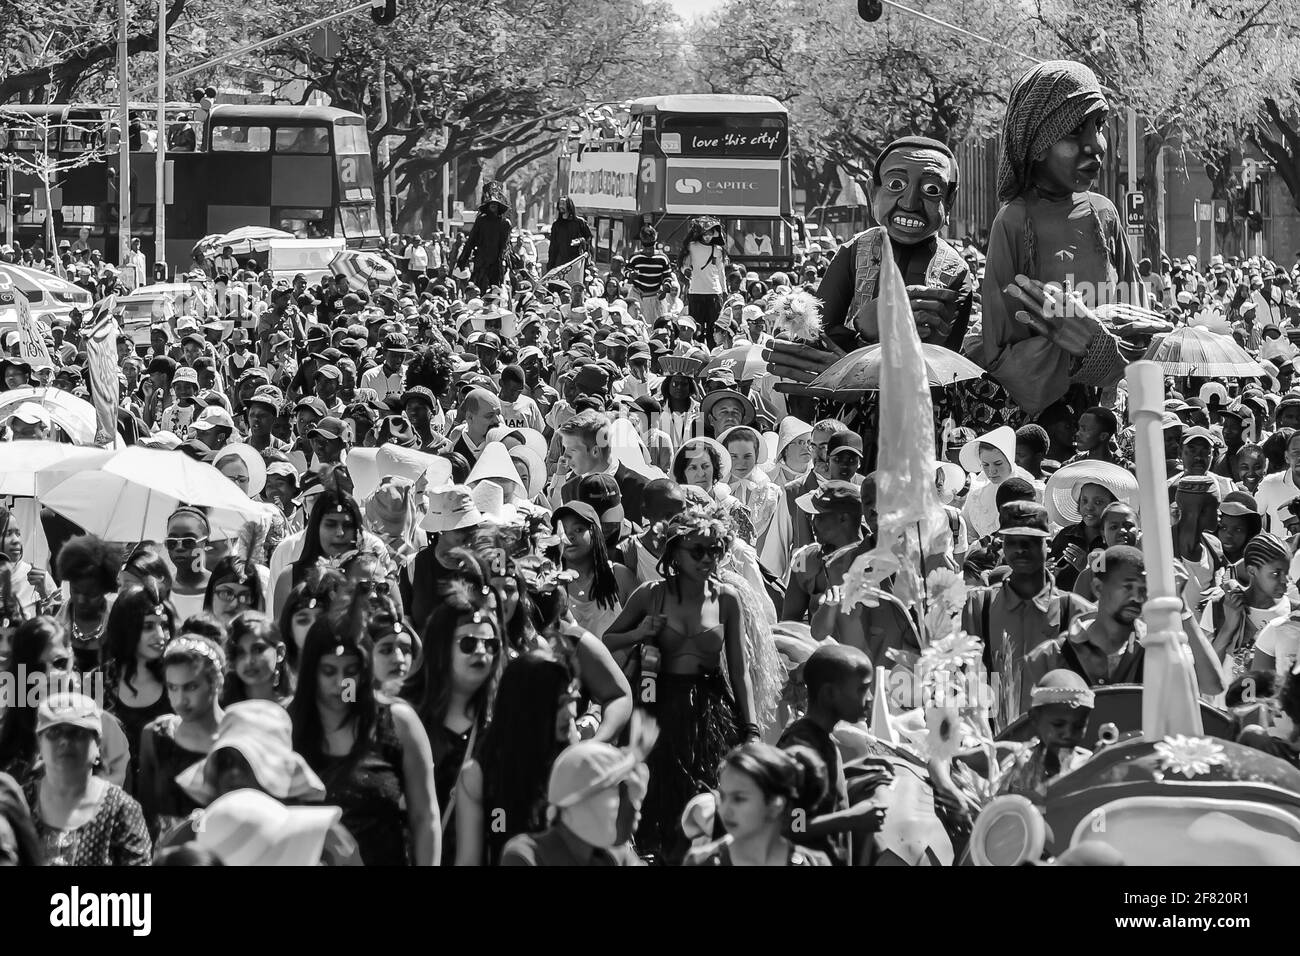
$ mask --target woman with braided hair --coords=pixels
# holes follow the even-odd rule
[[[659,570],[665,580],[643,584],[630,597],[621,614],[607,629],[602,640],[612,652],[643,644],[640,698],[650,704],[662,731],[659,744],[650,756],[651,777],[637,838],[638,849],[677,861],[684,849],[678,827],[683,809],[692,797],[716,786],[719,762],[732,747],[759,734],[754,699],[745,650],[745,616],[737,589],[720,579],[720,567],[734,539],[728,523],[699,508],[690,508],[669,520]]]
[[[1070,60],[1041,63],[1019,79],[1010,95],[1003,131],[998,190],[1002,206],[992,224],[982,296],[982,363],[1026,415],[1036,415],[1071,394],[1116,384],[1127,361],[1118,338],[1103,325],[1094,309],[1119,304],[1146,306],[1146,296],[1116,208],[1106,197],[1090,191],[1106,153],[1105,123],[1109,108],[1097,77],[1088,67]],[[1095,403],[1084,399],[1075,408]]]

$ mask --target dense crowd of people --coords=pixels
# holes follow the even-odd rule
[[[1097,687],[1142,682],[1144,569],[1133,430],[1118,372],[1152,336],[1198,327],[1249,353],[1257,374],[1170,374],[1163,431],[1178,581],[1199,694],[1239,717],[1240,740],[1299,767],[1300,465],[1296,274],[1259,256],[1134,260],[1108,202],[1088,191],[1103,102],[1074,64],[1045,64],[1017,85],[1004,138],[1006,202],[984,249],[916,235],[894,211],[951,201],[957,168],[943,144],[903,139],[879,156],[872,183],[877,228],[763,278],[728,260],[718,219],[695,219],[680,249],[666,250],[647,226],[635,253],[596,267],[581,210],[561,199],[545,263],[512,229],[499,189],[487,188],[479,221],[454,251],[396,237],[387,250],[398,280],[276,278],[214,254],[189,276],[195,295],[155,314],[147,342],[119,333],[118,439],[210,465],[248,499],[239,524],[187,501],[168,513],[162,540],[102,540],[45,504],[0,510],[0,858],[53,865],[803,865],[955,862],[990,791],[1042,800],[1048,784],[1089,758],[1081,747]],[[933,487],[948,532],[920,569],[973,647],[962,660],[988,680],[990,728],[1030,727],[1000,769],[932,725],[924,702],[877,682],[878,669],[924,674],[945,631],[891,578],[867,601],[848,600],[880,531],[876,475],[892,442],[872,385],[841,393],[818,386],[818,375],[881,339],[881,256],[893,253],[921,340],[978,362],[982,376],[934,388]],[[85,339],[112,314],[112,270],[94,250],[65,250],[58,266],[96,295],[95,313],[38,317],[52,363],[34,363],[6,332],[0,374],[5,391],[47,386],[6,409],[0,475],[28,468],[28,450],[69,438],[48,394],[92,397]],[[1052,309],[1051,243],[1078,248],[1078,267],[1143,285],[1128,313],[1103,313],[1104,297],[1085,304],[1082,341]],[[887,805],[873,796],[909,775],[924,779],[933,800]],[[5,250],[6,260],[49,264],[41,249]],[[48,691],[33,703],[13,691],[34,680]],[[1031,87],[1045,75],[1066,80],[1036,98]]]

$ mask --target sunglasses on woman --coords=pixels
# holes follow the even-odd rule
[[[383,581],[365,581],[357,582],[356,587],[357,591],[363,594],[376,594],[382,596],[387,596],[391,590],[391,583],[385,580]]]
[[[458,643],[459,650],[466,655],[472,655],[480,649],[489,656],[496,656],[499,651],[500,641],[497,637],[479,638],[468,634],[459,638]]]
[[[712,557],[718,559],[722,557],[725,551],[724,547],[720,544],[697,544],[685,549],[687,554],[695,561],[701,561],[708,557]]]
[[[170,550],[194,550],[206,544],[208,540],[205,536],[201,538],[192,536],[174,537],[169,536],[164,539],[165,546]]]

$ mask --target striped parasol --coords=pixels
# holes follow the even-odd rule
[[[365,286],[372,277],[382,285],[395,285],[399,281],[395,267],[385,259],[373,253],[345,249],[336,254],[329,264],[332,274],[345,276],[351,280],[356,280]]]
[[[1213,332],[1203,326],[1188,326],[1179,328],[1153,341],[1143,359],[1157,362],[1166,375],[1209,377],[1257,377],[1266,375],[1266,370],[1254,360],[1248,352],[1229,336]]]
[[[743,345],[723,350],[710,358],[707,370],[722,369],[729,369],[737,382],[750,381],[766,372],[766,363],[763,357],[763,346]]]

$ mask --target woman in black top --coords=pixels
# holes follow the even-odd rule
[[[323,616],[313,624],[303,648],[297,692],[288,709],[293,722],[293,749],[304,756],[326,785],[326,802],[343,808],[343,825],[357,840],[364,865],[437,865],[440,859],[441,829],[428,736],[408,703],[377,697],[372,685],[369,643],[360,638],[359,615],[347,614],[335,620]]]

